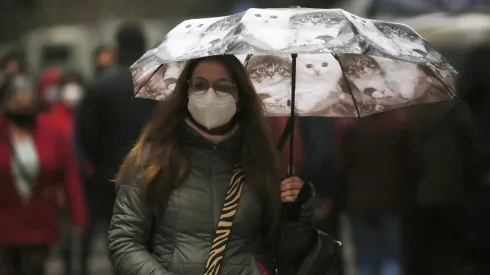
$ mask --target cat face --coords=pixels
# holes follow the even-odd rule
[[[317,58],[319,59],[313,60],[302,60],[298,59],[298,74],[301,74],[311,76],[323,76],[327,73],[330,68],[329,67],[330,63],[326,60],[322,59]]]
[[[184,26],[183,26],[185,34],[191,34],[200,33],[204,32],[205,28],[205,24],[203,23],[199,23],[195,22],[197,23],[189,23]]]
[[[251,79],[256,83],[266,83],[271,84],[278,83],[282,81],[288,81],[291,77],[291,68],[290,63],[286,60],[281,58],[270,56],[265,56],[251,59],[247,67],[247,71]]]
[[[254,12],[253,19],[254,21],[260,23],[264,23],[268,24],[273,23],[271,24],[278,22],[280,18],[277,15],[273,14],[268,14],[261,12],[256,12],[255,14]]]
[[[349,56],[345,56],[343,61],[344,65],[344,71],[347,75],[352,77],[359,78],[376,74],[381,72],[381,69],[377,63],[374,59],[368,56],[364,55],[351,55]]]
[[[340,24],[344,19],[334,14],[329,13],[325,12],[310,12],[308,13],[298,14],[291,17],[290,20],[290,24],[293,28],[300,27],[316,27],[329,28],[335,25]]]
[[[420,40],[420,37],[414,32],[403,26],[385,23],[381,24],[382,23],[375,23],[376,27],[385,35],[388,37],[393,38],[399,38],[408,40],[414,42]]]

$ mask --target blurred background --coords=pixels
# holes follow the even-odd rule
[[[168,3],[164,1],[147,0],[138,2],[126,0],[117,1],[113,0],[85,1],[68,0],[64,1],[52,0],[1,0],[0,5],[0,54],[4,54],[14,52],[21,56],[29,72],[35,74],[50,66],[57,66],[78,70],[86,77],[91,77],[94,71],[93,54],[98,47],[105,46],[109,47],[114,45],[114,35],[117,28],[124,20],[138,20],[144,25],[147,38],[147,45],[153,45],[163,38],[164,34],[182,20],[195,17],[220,16],[240,11],[249,7],[277,7],[298,6],[324,8],[343,8],[358,15],[407,23],[444,53],[448,52],[448,57],[456,67],[460,69],[466,52],[476,44],[488,41],[488,1],[483,0],[308,0],[254,1],[250,0],[228,1],[199,1],[187,0]]]
[[[472,191],[454,194],[446,190],[458,190],[454,185],[468,185],[467,178],[455,179],[450,173],[474,163],[463,153],[452,156],[444,155],[450,148],[468,153],[468,140],[457,137],[459,132],[476,132],[482,142],[478,150],[486,152],[490,138],[486,109],[490,109],[488,93],[490,74],[490,0],[250,0],[187,0],[173,1],[151,0],[0,0],[0,58],[2,69],[29,76],[43,95],[43,100],[50,102],[50,91],[65,84],[56,76],[72,74],[72,82],[91,83],[117,63],[116,32],[125,21],[138,21],[143,28],[147,49],[159,42],[169,30],[182,21],[189,18],[219,16],[239,12],[252,7],[263,8],[296,6],[318,8],[341,8],[363,17],[399,22],[409,25],[441,52],[462,75],[459,91],[461,100],[471,112],[469,125],[447,114],[450,107],[424,107],[411,109],[408,113],[421,142],[425,159],[452,162],[441,168],[427,166],[425,171],[445,174],[422,182],[416,193],[415,206],[405,233],[400,239],[404,245],[406,268],[405,274],[489,274],[490,255],[481,252],[490,249],[484,242],[490,231],[481,234],[483,220],[490,220],[488,209],[489,199],[487,191]],[[319,225],[345,243],[339,274],[372,274],[368,273],[356,273],[356,245],[353,239],[353,225],[346,211],[335,212],[332,202],[339,200],[339,194],[326,187],[317,208]],[[65,227],[60,243],[50,249],[46,274],[80,274],[81,245],[68,222],[66,214],[60,222]],[[105,233],[107,226],[103,223],[97,226],[95,240],[88,256],[88,274],[108,274],[112,271],[106,253]],[[313,167],[334,165],[334,150],[329,137],[313,143],[323,147],[305,148],[305,155],[314,154],[319,163],[305,163],[307,172],[318,178],[319,185],[333,179],[327,175],[318,176]],[[302,128],[304,138],[313,140],[323,133],[312,133],[306,126]],[[330,136],[336,121],[325,122],[325,136]],[[432,181],[444,182],[436,187],[429,187]],[[402,274],[393,270],[382,273],[388,275]],[[370,249],[383,249],[375,243]],[[452,186],[446,179],[456,180]],[[308,121],[304,120],[301,125],[307,125]]]

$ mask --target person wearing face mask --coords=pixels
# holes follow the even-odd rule
[[[53,97],[57,100],[52,102],[51,111],[44,117],[51,123],[51,127],[56,128],[70,140],[74,141],[73,128],[73,118],[79,103],[84,95],[84,82],[81,76],[74,72],[65,72],[60,78],[54,90],[57,94]],[[73,240],[73,233],[70,226],[67,199],[61,192],[58,195],[62,206],[63,230],[61,246],[61,255],[64,265],[64,275],[72,274],[73,268],[72,260],[73,256],[72,246]],[[85,182],[86,177],[90,172],[90,164],[86,162],[74,146],[72,151],[76,152],[81,175]],[[74,232],[79,236],[80,232]]]
[[[6,81],[2,86],[0,106],[0,253],[0,269],[3,274],[24,274],[35,275],[44,274],[44,265],[47,255],[49,246],[58,241],[59,237],[59,224],[58,209],[59,205],[57,196],[58,190],[63,190],[64,195],[69,199],[72,222],[78,229],[84,225],[86,219],[85,206],[76,161],[71,144],[67,137],[57,129],[52,127],[50,123],[39,114],[39,105],[29,81],[24,76],[14,76]]]
[[[285,170],[281,169],[275,143],[269,134],[269,128],[261,102],[250,81],[241,62],[234,56],[222,55],[189,61],[184,68],[173,93],[158,107],[134,148],[127,156],[116,178],[118,191],[109,232],[109,248],[116,273],[130,275],[193,275],[197,274],[246,275],[275,274],[274,270],[282,263],[299,264],[312,246],[316,237],[312,222],[312,200],[314,196],[313,188],[295,175],[284,180]],[[293,203],[291,208],[285,207],[286,203]],[[294,215],[295,210],[299,210],[299,215]]]
[[[67,72],[62,75],[56,88],[56,101],[52,103],[51,111],[49,112],[47,116],[52,123],[54,127],[58,127],[61,131],[72,138],[73,126],[73,119],[78,105],[84,96],[85,91],[83,78],[79,74],[72,72]]]
[[[38,95],[37,95],[40,99],[40,104],[43,112],[48,113],[52,111],[53,106],[59,99],[58,90],[58,86],[60,82],[63,75],[63,71],[59,68],[54,67],[43,70],[39,77],[36,90]]]

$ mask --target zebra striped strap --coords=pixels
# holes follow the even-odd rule
[[[234,169],[223,206],[217,228],[214,237],[211,249],[208,258],[204,275],[218,275],[220,271],[221,263],[223,259],[235,217],[242,191],[245,178],[241,165],[237,164]]]

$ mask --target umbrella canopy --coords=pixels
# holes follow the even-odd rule
[[[292,104],[296,115],[345,117],[362,116],[415,104],[430,103],[455,99],[457,71],[421,37],[406,25],[365,19],[339,9],[329,10],[317,9],[291,8],[287,9],[250,9],[245,12],[225,17],[186,20],[175,27],[157,47],[149,51],[130,68],[138,97],[162,100],[172,91],[186,60],[221,54],[233,54],[241,59],[265,105],[269,115],[289,115]],[[293,82],[296,89],[291,89]]]

